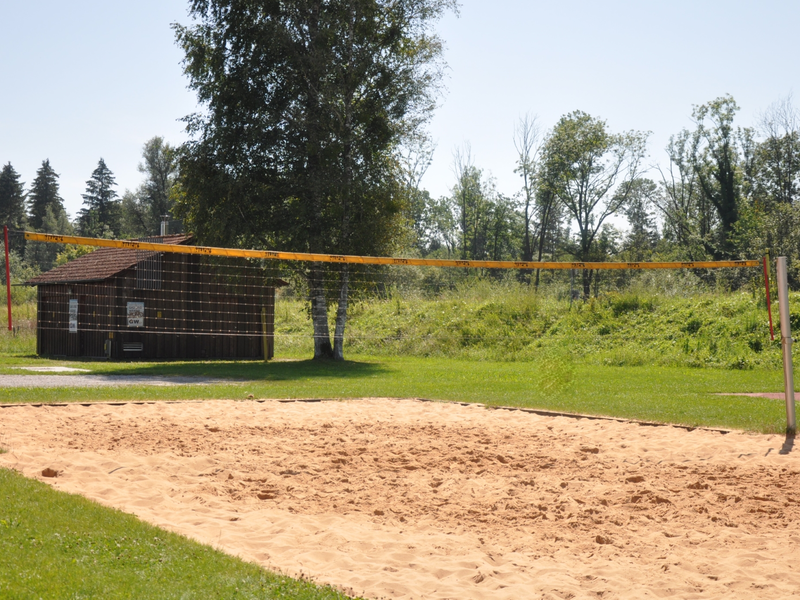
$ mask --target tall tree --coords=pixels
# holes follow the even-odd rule
[[[522,236],[523,230],[522,213],[518,212],[518,203],[511,198],[496,193],[489,209],[489,227],[486,246],[485,257],[490,260],[510,260],[519,258],[520,250],[518,241]]]
[[[455,7],[455,0],[191,0],[190,13],[197,23],[189,27],[175,26],[177,38],[185,53],[185,71],[205,111],[188,118],[188,129],[194,140],[184,146],[181,167],[181,213],[201,239],[268,248],[322,252],[370,254],[389,252],[402,227],[402,186],[397,153],[402,143],[430,117],[441,74],[441,44],[431,26],[447,9]],[[342,358],[349,285],[348,270],[341,269],[338,284],[329,297],[338,303],[333,345],[329,335],[324,265],[312,264],[307,271],[316,356]]]
[[[521,254],[521,261],[531,261],[534,254],[534,246],[532,226],[536,210],[538,162],[541,146],[541,138],[536,118],[526,114],[517,124],[514,134],[514,143],[517,154],[517,165],[515,172],[519,174],[522,179],[522,200],[523,234]]]
[[[84,201],[84,207],[79,212],[77,220],[79,230],[82,235],[93,237],[117,237],[120,233],[120,202],[114,189],[116,182],[113,174],[101,157],[91,177],[86,183],[86,190],[82,197]]]
[[[623,247],[629,255],[629,260],[638,262],[649,259],[659,239],[658,231],[653,210],[660,191],[658,185],[650,179],[640,178],[631,182],[628,200],[624,209],[624,213],[629,225],[629,229],[623,243]]]
[[[516,201],[497,193],[493,179],[484,177],[482,171],[473,164],[469,144],[464,147],[455,151],[453,170],[456,177],[456,181],[449,204],[453,219],[457,226],[460,247],[459,251],[461,259],[484,260],[502,260],[519,258],[519,240],[522,234],[522,224]]]
[[[744,176],[748,169],[746,152],[752,145],[752,131],[734,128],[733,121],[739,107],[731,96],[727,95],[694,108],[692,115],[696,125],[692,138],[692,165],[696,176],[700,193],[715,209],[720,223],[713,240],[707,244],[708,250],[718,259],[732,256],[734,252],[730,237],[739,216]]]
[[[454,255],[458,248],[459,240],[457,221],[453,212],[452,199],[447,197],[442,197],[434,199],[428,197],[424,217],[424,240],[426,253],[443,253],[449,258]]]
[[[43,223],[49,206],[55,216],[64,211],[63,201],[59,194],[58,175],[53,169],[48,158],[38,170],[28,195],[29,211],[29,226],[38,231],[43,231]]]
[[[162,137],[156,136],[146,142],[143,148],[142,154],[143,162],[139,164],[138,170],[145,175],[145,180],[139,191],[140,198],[147,210],[148,228],[151,234],[159,234],[162,217],[171,213],[174,204],[173,189],[177,181],[178,169],[178,158],[176,149],[164,141]]]
[[[136,191],[125,190],[120,200],[120,237],[125,238],[141,238],[153,235],[160,230],[154,230],[152,226],[148,206],[142,201],[141,188]]]
[[[453,170],[456,177],[456,183],[452,191],[452,200],[460,233],[460,255],[462,260],[470,259],[479,260],[485,257],[486,242],[490,219],[489,209],[491,204],[481,170],[474,165],[469,144],[454,152]]]
[[[756,187],[753,198],[769,209],[773,203],[783,203],[794,204],[800,197],[800,115],[793,105],[791,96],[773,104],[760,118],[759,131],[763,138],[756,148]]]
[[[675,136],[671,136],[666,151],[669,158],[669,167],[665,170],[660,169],[662,193],[652,196],[654,204],[662,216],[664,237],[677,246],[681,255],[690,261],[694,261],[706,256],[711,234],[717,220],[713,207],[705,195],[701,193],[693,163],[694,146],[691,133],[685,130]]]
[[[539,164],[535,197],[534,213],[536,218],[535,227],[535,248],[537,261],[541,263],[548,242],[553,246],[554,241],[558,238],[559,230],[563,217],[564,208],[555,192],[555,181],[551,179],[557,175],[553,169],[548,169],[547,165]],[[535,290],[539,288],[541,269],[536,269],[535,282]]]
[[[407,196],[406,211],[408,223],[412,237],[411,245],[424,254],[429,250],[431,241],[429,233],[428,214],[432,200],[429,193],[421,188],[421,181],[432,161],[435,146],[425,134],[419,134],[410,138],[404,147],[401,157],[401,170]]]
[[[562,116],[545,143],[543,160],[544,180],[550,192],[557,196],[577,226],[575,257],[582,262],[591,261],[596,254],[596,238],[607,218],[623,210],[633,189],[632,183],[638,176],[648,134],[634,131],[618,134],[608,132],[606,123],[579,110]],[[584,298],[588,298],[591,292],[592,270],[583,269],[582,273]]]
[[[138,166],[139,172],[145,175],[145,180],[135,192],[125,191],[122,197],[120,206],[121,232],[124,237],[141,237],[160,234],[162,220],[166,216],[171,218],[174,205],[178,175],[178,150],[165,142],[162,137],[156,136],[147,141],[142,148],[142,161]],[[171,233],[178,232],[172,228]]]
[[[5,225],[15,229],[25,229],[27,221],[25,207],[25,195],[23,185],[18,174],[9,161],[0,172],[0,225]],[[9,242],[11,250],[21,252],[24,248],[24,239],[14,236]]]

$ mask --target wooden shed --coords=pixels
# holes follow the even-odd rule
[[[148,359],[269,359],[274,355],[275,288],[288,284],[280,279],[268,279],[258,267],[246,262],[218,261],[206,256],[112,248],[100,248],[34,278],[26,283],[37,286],[37,354],[44,356],[99,357],[125,360]],[[153,243],[186,244],[192,236],[180,234],[139,240]]]

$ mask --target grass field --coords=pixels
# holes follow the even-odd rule
[[[1,403],[148,400],[168,400],[272,398],[422,397],[428,399],[477,402],[492,406],[516,406],[701,426],[743,429],[766,433],[782,432],[786,424],[782,401],[718,394],[750,392],[782,391],[782,372],[762,369],[746,370],[697,369],[682,367],[619,367],[570,363],[566,359],[532,362],[469,361],[443,358],[387,357],[352,359],[342,364],[309,360],[271,362],[102,363],[46,361],[17,358],[0,361],[0,373],[24,373],[14,367],[24,364],[70,365],[97,373],[124,375],[187,375],[248,380],[232,383],[197,386],[151,387],[135,386],[84,388],[70,387],[65,377],[65,387],[1,389]]]

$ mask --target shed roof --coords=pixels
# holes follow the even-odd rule
[[[152,253],[133,249],[107,248],[99,248],[78,258],[35,277],[25,283],[31,285],[103,281],[127,269],[132,267]],[[189,234],[174,234],[172,235],[148,237],[145,241],[169,244],[183,244],[193,237]]]

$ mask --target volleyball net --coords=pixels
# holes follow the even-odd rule
[[[232,258],[359,265],[397,265],[414,266],[528,270],[538,269],[557,270],[584,269],[594,270],[653,269],[683,269],[761,267],[761,260],[655,262],[554,262],[448,259],[428,258],[378,257],[309,253],[227,248],[172,244],[166,239],[171,236],[158,236],[159,241],[147,240],[117,240],[27,232],[22,232],[27,241],[34,241],[122,249]]]
[[[700,273],[717,269],[752,269],[752,276],[759,279],[764,264],[758,260],[657,262],[552,262],[356,256],[193,246],[191,236],[179,234],[135,240],[114,240],[14,231],[28,243],[50,244],[73,249],[74,259],[24,282],[37,288],[37,353],[45,355],[156,359],[185,358],[270,358],[274,355],[308,353],[318,327],[314,327],[314,304],[323,303],[322,314],[330,318],[330,335],[334,335],[336,316],[344,298],[350,307],[344,339],[350,352],[366,353],[377,351],[436,355],[444,347],[457,347],[467,355],[494,347],[494,356],[524,359],[544,347],[543,336],[556,334],[544,324],[532,324],[531,314],[543,311],[531,291],[531,275],[539,269],[560,300],[571,301],[584,294],[580,274],[591,270],[596,297],[603,272],[605,289],[620,289],[612,280],[636,272],[679,272]],[[630,298],[611,298],[614,311],[632,310]],[[762,315],[754,336],[762,336],[767,314]],[[468,307],[466,296],[482,300]]]

